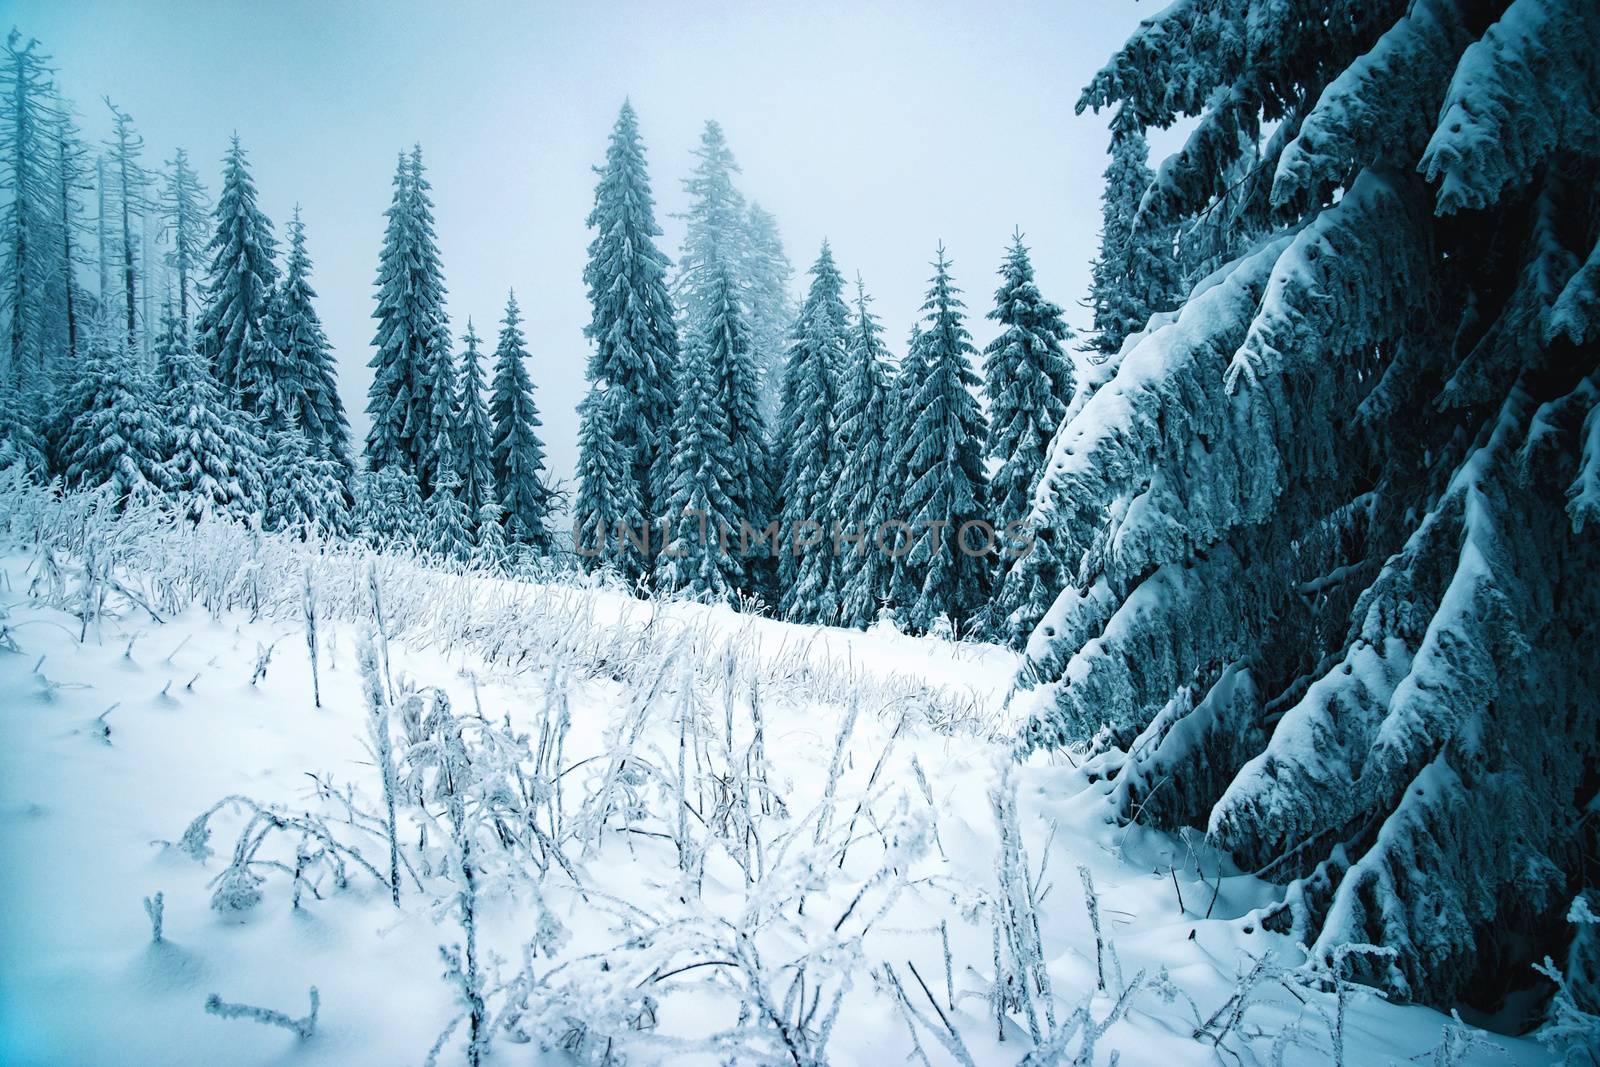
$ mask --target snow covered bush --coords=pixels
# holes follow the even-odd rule
[[[1594,650],[1600,613],[1600,560],[1591,526],[1599,511],[1600,199],[1600,8],[1586,0],[1334,2],[1309,19],[1301,4],[1182,0],[1146,21],[1085,91],[1079,108],[1119,107],[1120,121],[1148,129],[1195,117],[1187,143],[1160,168],[1144,194],[1135,227],[1180,226],[1241,251],[1195,285],[1180,309],[1133,335],[1074,399],[1034,498],[1040,549],[1006,579],[1010,632],[1032,632],[1016,699],[1026,721],[1021,750],[1086,745],[1100,752],[1122,815],[1168,826],[1199,825],[1243,867],[1287,886],[1265,923],[1304,941],[1326,962],[1352,943],[1392,950],[1347,957],[1348,974],[1402,998],[1494,1004],[1554,935],[1567,902],[1596,872],[1580,846],[1582,807],[1600,770],[1600,682]]]

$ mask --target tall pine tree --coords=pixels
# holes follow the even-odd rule
[[[581,565],[588,571],[607,570],[634,581],[648,573],[649,558],[634,542],[652,536],[639,495],[639,487],[632,466],[632,457],[611,431],[627,405],[620,397],[614,397],[603,382],[596,382],[580,403],[577,474],[578,492],[573,515],[573,541]]]
[[[4,299],[7,368],[10,387],[22,390],[33,384],[30,396],[36,402],[45,386],[53,337],[47,313],[46,291],[60,271],[56,239],[57,189],[51,170],[51,133],[59,114],[47,59],[32,39],[25,41],[12,29],[0,54],[0,186],[9,196],[0,211],[0,237],[4,242],[0,289]]]
[[[627,456],[637,495],[645,507],[653,509],[663,495],[664,465],[675,401],[673,384],[678,348],[673,306],[664,280],[670,263],[653,242],[662,233],[656,221],[642,142],[632,105],[625,102],[613,128],[587,224],[595,232],[584,273],[593,315],[584,332],[594,346],[586,369],[590,383],[603,383],[612,401],[589,408],[591,414],[607,413],[618,421],[607,429]]]
[[[843,281],[826,240],[810,272],[812,281],[808,295],[794,326],[786,364],[779,419],[777,461],[783,465],[779,491],[782,526],[791,536],[804,525],[814,524],[821,529],[820,543],[781,552],[778,561],[780,611],[785,617],[800,621],[831,621],[837,611],[838,591],[835,578],[833,494],[841,477],[844,458],[839,449],[834,421],[840,401],[836,375],[843,366],[849,313],[843,300]]]
[[[703,600],[732,601],[745,583],[746,569],[737,551],[739,514],[730,494],[732,449],[727,434],[728,421],[717,400],[712,350],[717,345],[746,344],[735,303],[732,314],[712,333],[686,346],[679,380],[681,395],[675,424],[666,525],[667,543],[656,560],[656,582],[662,589],[681,590]]]
[[[762,381],[763,413],[769,420],[777,416],[789,331],[797,313],[789,288],[793,269],[785,252],[776,218],[753,201],[746,214],[744,248],[746,259],[743,273],[751,323],[751,343],[754,359]]]
[[[1090,304],[1093,310],[1094,333],[1089,347],[1107,356],[1117,353],[1128,334],[1143,330],[1152,313],[1171,309],[1177,299],[1180,277],[1174,240],[1174,226],[1153,213],[1139,214],[1140,203],[1154,176],[1147,164],[1148,146],[1143,132],[1127,109],[1119,109],[1111,123],[1110,162],[1104,174],[1100,253],[1091,266]]]
[[[765,426],[760,409],[759,378],[749,347],[749,333],[731,263],[715,270],[707,307],[707,317],[699,338],[708,382],[726,443],[724,486],[730,509],[725,517],[737,537],[744,523],[761,530],[775,512]],[[764,568],[759,557],[750,555],[739,560],[745,575],[744,592],[757,593]]]
[[[310,283],[312,264],[306,248],[304,226],[297,205],[289,227],[290,248],[283,280],[273,308],[274,346],[280,351],[286,371],[285,389],[292,389],[295,414],[310,454],[331,461],[344,470],[341,479],[348,483],[352,463],[349,450],[349,425],[337,387],[334,356],[313,302],[317,295]]]
[[[837,560],[838,624],[862,629],[872,623],[889,595],[893,569],[893,520],[898,496],[894,458],[894,389],[887,352],[881,338],[881,326],[868,308],[869,299],[858,277],[854,320],[849,335],[845,370],[840,390],[835,446],[843,461],[833,491],[831,511],[844,530],[860,540],[843,543]]]
[[[456,421],[454,428],[456,471],[461,484],[459,492],[474,532],[478,517],[485,505],[498,502],[493,477],[493,433],[484,398],[485,384],[479,347],[480,340],[469,317],[463,340],[464,346],[459,377],[460,392],[455,405]]]
[[[425,497],[430,488],[429,473],[436,469],[437,424],[439,413],[433,391],[441,381],[441,350],[447,357],[450,347],[442,270],[433,228],[432,209],[419,146],[398,161],[377,281],[375,353],[369,363],[375,374],[369,389],[367,411],[371,421],[364,448],[370,470],[398,464],[411,473]]]
[[[504,514],[504,524],[507,541],[546,555],[551,549],[549,522],[555,496],[544,480],[545,452],[536,430],[541,424],[533,396],[533,386],[524,362],[528,359],[515,292],[510,293],[497,345],[489,411],[492,428],[491,468],[494,487]]]
[[[705,124],[700,143],[693,152],[697,161],[693,173],[683,183],[691,202],[685,217],[686,231],[673,288],[687,323],[686,334],[698,338],[705,336],[710,318],[720,312],[718,294],[719,279],[726,270],[739,288],[747,257],[748,229],[745,200],[732,181],[739,169],[720,125],[712,119]]]
[[[233,136],[225,161],[222,190],[214,211],[215,230],[207,248],[211,258],[205,289],[205,306],[196,325],[200,351],[211,363],[218,385],[239,397],[244,408],[268,425],[293,413],[280,389],[286,371],[269,335],[269,311],[277,273],[275,262],[276,244],[270,222],[257,206],[255,188],[238,135]]]
[[[989,500],[994,522],[999,525],[1026,519],[1031,511],[1031,492],[1043,470],[1049,443],[1065,412],[1075,380],[1072,365],[1061,344],[1072,337],[1060,307],[1043,299],[1035,283],[1033,265],[1018,233],[1000,271],[1002,283],[996,293],[996,306],[987,316],[1001,325],[1003,331],[984,349],[984,380],[989,403],[986,454],[999,465],[991,480]]]
[[[170,247],[166,257],[167,265],[176,275],[177,316],[183,330],[187,333],[191,324],[191,305],[196,303],[196,289],[208,242],[204,220],[209,210],[205,188],[189,163],[186,151],[179,147],[167,165],[168,169],[160,193],[160,208],[166,239]]]
[[[132,118],[107,97],[103,100],[112,114],[113,130],[106,144],[106,172],[116,212],[115,242],[118,260],[116,267],[119,276],[120,302],[124,323],[126,344],[131,348],[138,344],[138,292],[141,264],[135,232],[135,220],[143,218],[152,208],[148,195],[150,175],[141,162],[144,140],[134,129]]]
[[[918,346],[926,368],[921,381],[910,386],[914,416],[908,440],[907,479],[903,518],[913,526],[917,541],[906,559],[920,580],[916,600],[908,606],[908,620],[913,627],[927,631],[942,618],[957,626],[965,623],[981,608],[988,590],[990,559],[979,554],[988,544],[981,529],[964,530],[966,522],[987,521],[985,471],[981,454],[987,426],[972,389],[981,383],[971,364],[977,354],[964,323],[959,291],[952,285],[942,244],[934,264],[935,272],[923,307],[925,327]]]
[[[920,322],[913,324],[908,337],[906,352],[893,379],[892,412],[888,462],[889,494],[895,533],[884,535],[892,564],[889,602],[902,620],[917,598],[921,584],[920,569],[913,559],[910,549],[913,542],[911,493],[915,480],[911,469],[915,440],[913,432],[919,413],[915,405],[918,393],[927,375],[927,363],[923,346],[923,330]]]

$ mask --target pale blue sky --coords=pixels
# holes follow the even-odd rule
[[[983,344],[997,268],[1014,225],[1033,248],[1041,287],[1082,327],[1105,147],[1105,116],[1072,114],[1079,89],[1152,5],[1127,2],[913,3],[639,2],[560,4],[368,2],[183,3],[152,0],[0,0],[0,23],[41,39],[92,137],[106,128],[103,94],[133,114],[153,164],[186,146],[214,195],[226,138],[237,129],[250,154],[263,205],[282,234],[292,206],[302,204],[325,322],[340,359],[341,385],[357,435],[364,431],[374,273],[396,152],[421,141],[432,182],[453,327],[458,336],[470,314],[491,348],[507,287],[515,285],[524,311],[553,469],[565,478],[573,467],[588,310],[581,278],[594,177],[617,107],[629,95],[639,113],[668,254],[676,256],[690,151],[706,118],[718,118],[743,169],[741,189],[777,215],[798,282],[826,236],[848,277],[860,271],[897,351],[918,312],[935,244],[944,240]]]

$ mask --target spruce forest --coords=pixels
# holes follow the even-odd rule
[[[217,125],[193,71],[141,71],[191,92],[163,116],[118,101],[125,79],[31,34],[25,9],[0,48],[0,1063],[17,1064],[1600,1065],[1600,7],[1591,0],[1178,0],[1158,11],[1067,4],[1022,37],[1070,28],[1122,42],[1071,77],[1068,95],[1019,53],[991,86],[958,55],[976,7],[608,9],[619,58],[594,45],[588,15],[461,11],[462,24],[548,34],[603,101],[524,128],[514,107],[496,120],[516,144],[461,149],[400,136],[379,169],[308,158],[294,129],[233,128],[178,148],[163,121],[187,132]],[[948,173],[847,138],[842,158],[815,122],[771,129],[677,114],[663,74],[636,59],[710,56],[710,32],[786,47],[764,19],[922,54],[979,108],[1004,108],[1018,76],[1050,117],[1005,157],[951,165]],[[462,207],[582,125],[583,242],[528,251],[567,280],[461,240],[529,225]],[[861,120],[938,123],[947,95],[840,61],[817,76],[862,83]],[[879,215],[901,194],[925,237],[915,247],[863,248],[806,200],[835,204],[833,184]],[[1009,173],[1085,164],[1048,140],[1092,137],[1091,194],[1039,203]],[[336,68],[347,27],[381,26],[384,11],[306,7],[290,32]],[[366,132],[441,128],[425,93],[368,114]],[[39,19],[117,47],[89,8]],[[496,43],[472,67],[472,99],[496,100]],[[1016,211],[982,248],[941,238]],[[977,165],[984,205],[961,204],[961,166]],[[154,0],[136,7],[152,33],[180,24]],[[952,120],[927,159],[963,152]],[[827,233],[791,262],[786,232]],[[850,260],[910,266],[899,278],[859,272]],[[786,115],[788,85],[750,86]]]

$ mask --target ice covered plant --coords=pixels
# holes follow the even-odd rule
[[[384,801],[386,832],[389,856],[389,882],[393,905],[400,905],[399,850],[396,810],[397,777],[390,725],[390,708],[378,672],[377,653],[371,635],[365,635],[357,644],[357,656],[367,710],[368,740],[378,768]],[[376,581],[374,577],[370,582],[374,597],[374,611],[377,612]]]
[[[998,886],[992,905],[995,930],[995,997],[997,1018],[1005,1009],[1023,1013],[1032,1040],[1037,1044],[1057,1029],[1054,996],[1045,958],[1038,913],[1039,888],[1029,868],[1017,813],[1015,773],[1009,764],[1001,769],[1000,779],[989,796],[999,833]],[[1086,868],[1082,868],[1092,916],[1096,914]],[[1097,962],[1099,957],[1099,926],[1096,918]]]
[[[321,708],[320,683],[318,673],[317,610],[316,590],[313,583],[311,566],[308,561],[303,570],[303,614],[306,640],[313,686],[314,707]]]
[[[151,938],[153,943],[159,943],[163,941],[164,895],[158,890],[154,895],[143,899],[144,908],[151,925]]]
[[[309,1039],[315,1032],[320,1005],[320,998],[316,986],[309,988],[310,1010],[306,1016],[295,1018],[277,1010],[223,1001],[216,992],[207,997],[205,1004],[206,1012],[224,1019],[244,1019],[289,1030],[302,1040]]]
[[[1177,308],[1129,336],[1057,434],[1034,501],[1039,548],[1007,585],[1008,608],[1029,627],[1022,750],[1085,744],[1142,753],[1109,773],[1140,778],[1113,794],[1124,816],[1166,826],[1199,825],[1243,867],[1287,886],[1266,922],[1325,957],[1341,944],[1374,944],[1395,953],[1349,957],[1349,977],[1416,1001],[1494,1003],[1544,950],[1583,864],[1582,805],[1600,765],[1600,678],[1592,652],[1600,623],[1600,478],[1600,202],[1592,194],[1600,153],[1600,6],[1586,0],[1332,2],[1307,19],[1301,5],[1179,0],[1145,22],[1084,91],[1080,108],[1114,108],[1129,132],[1192,121],[1189,137],[1144,189],[1132,230],[1177,226],[1189,242],[1223,250]]]
[[[213,880],[212,908],[227,914],[252,910],[262,899],[261,887],[269,874],[276,872],[291,877],[295,906],[299,906],[303,889],[319,899],[324,881],[343,889],[350,881],[352,868],[363,872],[387,888],[389,880],[363,855],[359,847],[335,835],[326,818],[310,812],[296,812],[260,803],[241,795],[228,795],[192,819],[175,846],[196,862],[205,862],[213,853],[210,843],[213,820],[222,812],[246,814],[227,865]],[[368,835],[377,833],[372,817],[346,819],[345,826]],[[269,846],[282,838],[296,842],[287,861]]]
[[[1567,918],[1575,928],[1565,973],[1548,956],[1534,969],[1555,984],[1556,990],[1548,1008],[1546,1022],[1538,1033],[1539,1040],[1553,1053],[1561,1055],[1562,1065],[1600,1065],[1600,995],[1595,988],[1595,968],[1600,967],[1600,920],[1590,908],[1590,893],[1573,899]]]

